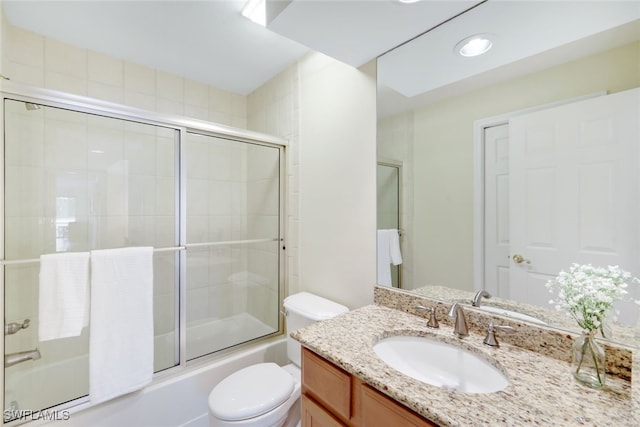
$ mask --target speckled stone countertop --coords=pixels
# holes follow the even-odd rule
[[[454,337],[450,326],[442,323],[440,329],[427,329],[425,319],[402,311],[377,305],[369,305],[295,331],[291,335],[306,347],[440,426],[586,426],[640,426],[640,408],[638,400],[632,397],[631,382],[612,376],[607,378],[607,386],[601,390],[593,390],[577,383],[572,376],[569,363],[502,342],[500,348],[492,348],[482,344],[483,336],[474,333],[462,340]],[[485,358],[506,373],[510,383],[503,391],[486,394],[473,394],[447,390],[418,381],[391,368],[374,353],[373,344],[382,338],[394,335],[434,336],[443,341],[458,345]]]

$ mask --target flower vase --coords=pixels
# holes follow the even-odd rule
[[[597,330],[593,330],[584,332],[576,338],[573,345],[572,360],[572,364],[573,374],[577,381],[592,388],[602,388],[605,383],[605,351],[603,346],[599,344],[595,337]]]

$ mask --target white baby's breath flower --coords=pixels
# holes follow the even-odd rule
[[[617,266],[595,267],[589,264],[581,265],[574,263],[570,267],[568,272],[561,271],[556,278],[548,281],[546,286],[551,293],[557,293],[557,299],[550,300],[550,304],[555,304],[556,309],[565,311],[578,322],[579,326],[585,331],[602,330],[603,323],[610,309],[615,302],[623,299],[628,293],[626,289],[629,283],[640,283],[639,280]],[[634,303],[640,305],[640,300]]]

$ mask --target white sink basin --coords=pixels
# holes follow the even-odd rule
[[[498,307],[490,306],[486,306],[484,305],[479,307],[473,307],[475,308],[484,311],[505,316],[520,320],[534,323],[543,325],[547,325],[547,323],[535,317],[514,311]]]
[[[457,346],[438,341],[434,339],[414,336],[397,336],[382,339],[373,346],[374,352],[391,367],[415,379],[429,384],[447,389],[471,393],[490,393],[502,390],[509,384],[505,375],[498,369],[482,358]]]

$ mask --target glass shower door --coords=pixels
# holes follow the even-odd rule
[[[192,133],[188,133],[184,148],[186,175],[186,257],[187,261],[186,282],[186,344],[187,360],[201,356],[279,331],[280,232],[281,190],[281,148]]]
[[[22,326],[28,318],[28,328],[5,328],[5,422],[22,411],[37,411],[85,396],[89,391],[88,376],[89,333],[85,327],[79,336],[39,341],[39,323],[39,256],[43,254],[84,251],[132,246],[175,247],[177,243],[177,129],[6,99],[5,103],[4,190],[4,257],[5,323]],[[154,293],[155,371],[176,365],[176,299],[178,258],[176,252],[154,253]],[[19,353],[38,350],[31,358],[21,358]]]

